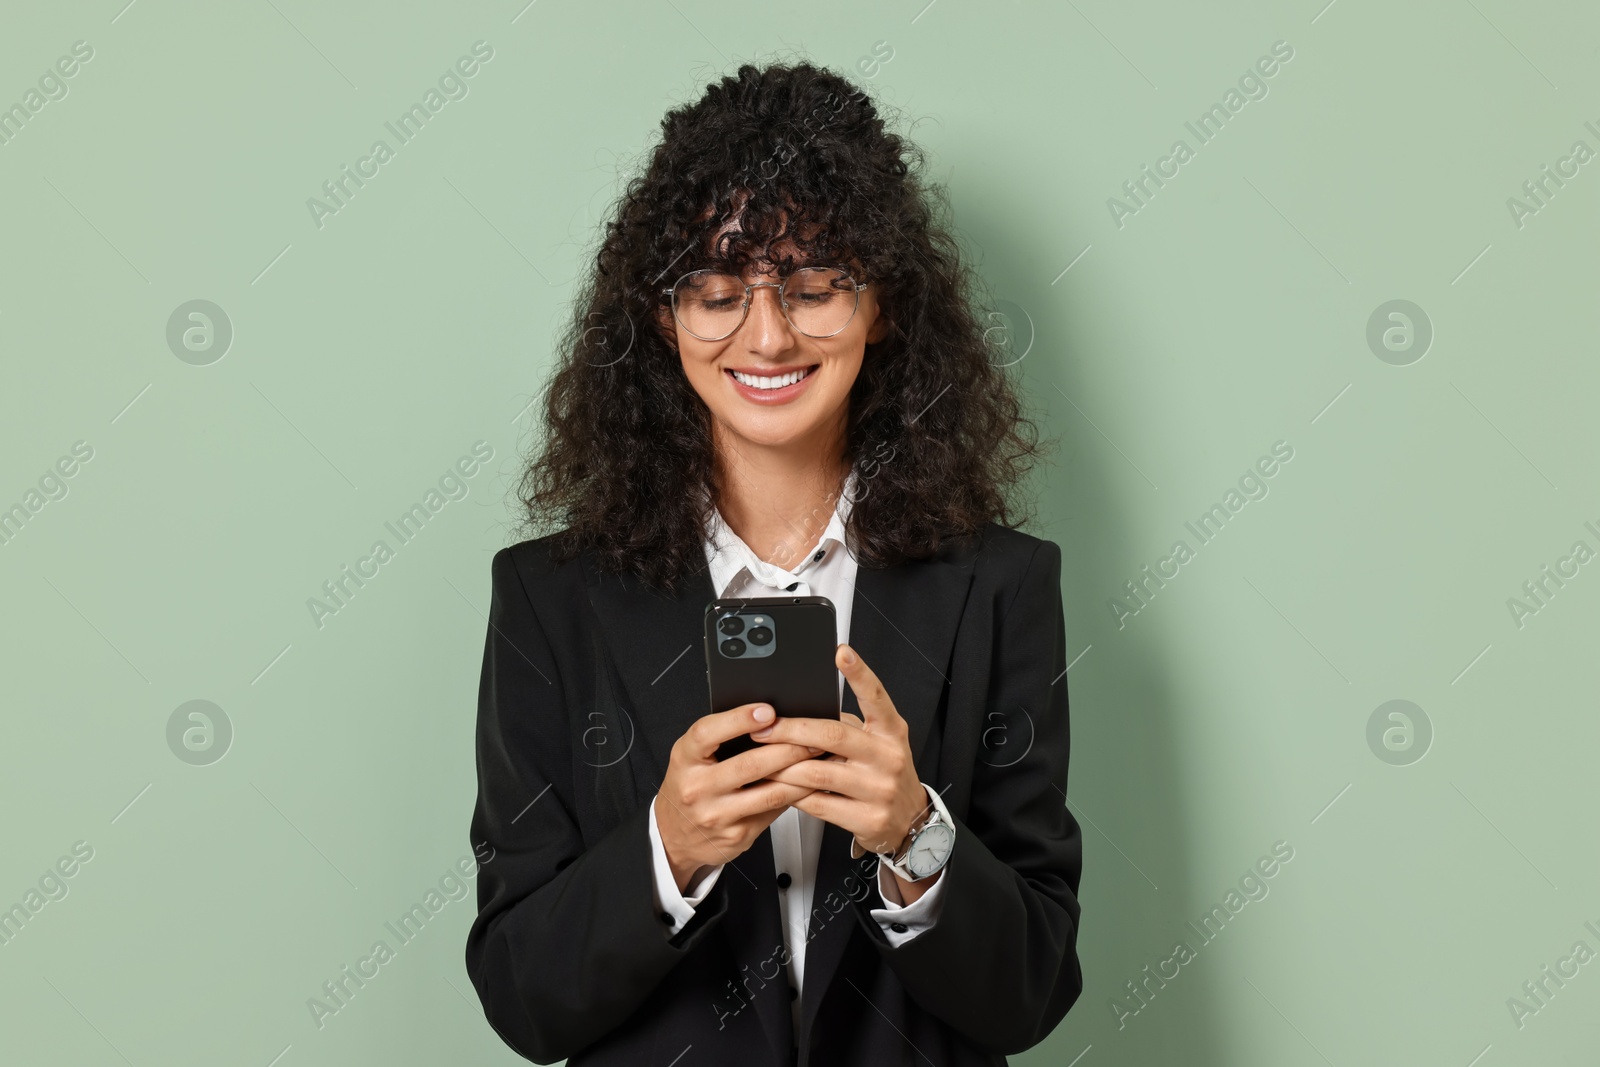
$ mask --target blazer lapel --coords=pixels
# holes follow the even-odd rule
[[[925,754],[927,740],[948,682],[954,640],[972,578],[972,550],[958,548],[942,556],[883,569],[859,569],[852,611],[849,642],[879,678],[899,713],[908,723],[909,745],[922,780],[940,790],[947,784],[931,780],[935,770]],[[841,959],[856,921],[848,916],[848,897],[860,899],[859,874],[865,870],[867,895],[873,906],[882,906],[876,883],[877,860],[870,854],[856,862],[850,857],[852,834],[831,823],[825,825],[818,861],[801,1001],[801,1034],[808,1034]],[[861,711],[853,690],[845,684],[843,709],[859,716]],[[833,892],[847,902],[836,915],[826,899]],[[859,883],[848,882],[853,870]]]
[[[948,681],[951,650],[972,577],[971,556],[965,553],[904,563],[888,569],[858,569],[848,641],[879,679],[909,729],[909,747],[914,757],[920,757]],[[843,710],[859,717],[863,716],[854,691],[847,683],[843,692]]]
[[[584,554],[585,568],[589,576],[589,599],[601,624],[612,662],[617,668],[625,689],[626,710],[642,740],[640,756],[645,765],[638,777],[652,793],[664,778],[672,746],[694,721],[711,711],[703,648],[703,610],[715,597],[708,571],[702,571],[681,583],[676,594],[668,594],[647,585],[634,576],[596,573],[588,554]]]

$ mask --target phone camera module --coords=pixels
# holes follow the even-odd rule
[[[750,660],[771,657],[778,653],[780,618],[771,613],[771,609],[764,605],[751,605],[747,599],[718,602],[715,615],[708,615],[707,648],[714,644],[721,658]]]

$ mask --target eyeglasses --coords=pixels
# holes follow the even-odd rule
[[[856,283],[843,269],[835,267],[809,267],[796,270],[776,282],[747,284],[733,274],[712,270],[697,270],[684,275],[672,287],[661,290],[662,296],[670,296],[676,321],[688,334],[702,340],[714,341],[729,337],[744,323],[754,290],[763,287],[777,288],[780,305],[788,322],[800,333],[818,338],[836,335],[851,321],[859,304],[859,292],[871,283]]]

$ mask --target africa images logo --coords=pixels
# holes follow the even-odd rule
[[[481,439],[472,446],[471,455],[464,455],[438,479],[436,488],[430,486],[420,502],[414,503],[392,522],[385,522],[384,526],[397,542],[393,548],[382,538],[375,541],[367,554],[356,559],[353,566],[344,563],[336,576],[322,583],[322,592],[326,598],[308,597],[305,605],[317,630],[323,629],[327,619],[343,611],[370,580],[375,579],[396,556],[399,548],[414,541],[431,519],[450,502],[465,499],[470,491],[470,481],[494,455],[493,445]]]
[[[1125,1028],[1128,1019],[1141,1013],[1167,984],[1180,976],[1183,968],[1197,958],[1200,949],[1216,940],[1249,903],[1264,901],[1270,893],[1270,882],[1295,855],[1295,850],[1287,841],[1279,840],[1273,843],[1271,854],[1263,856],[1240,877],[1237,888],[1230,888],[1221,902],[1213,904],[1197,923],[1191,921],[1186,924],[1194,936],[1194,945],[1187,939],[1177,940],[1167,956],[1143,968],[1141,978],[1125,982],[1126,997],[1110,997],[1109,1007],[1121,1030]]]
[[[415,102],[392,122],[383,123],[396,142],[393,148],[386,139],[374,140],[367,153],[355,161],[354,173],[348,164],[341,164],[339,177],[323,182],[322,191],[326,200],[314,196],[307,199],[306,206],[316,229],[323,229],[327,218],[338,214],[370,180],[378,176],[382,167],[395,158],[398,148],[410,143],[433,117],[452,101],[465,99],[471,90],[468,81],[480,72],[482,66],[494,58],[494,49],[484,40],[473,43],[471,56],[462,56],[437,79],[437,88],[429,87],[420,101]]]

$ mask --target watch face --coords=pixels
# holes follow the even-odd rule
[[[905,865],[916,879],[927,877],[942,868],[951,850],[954,836],[953,827],[941,822],[925,828],[916,838],[905,861]]]

